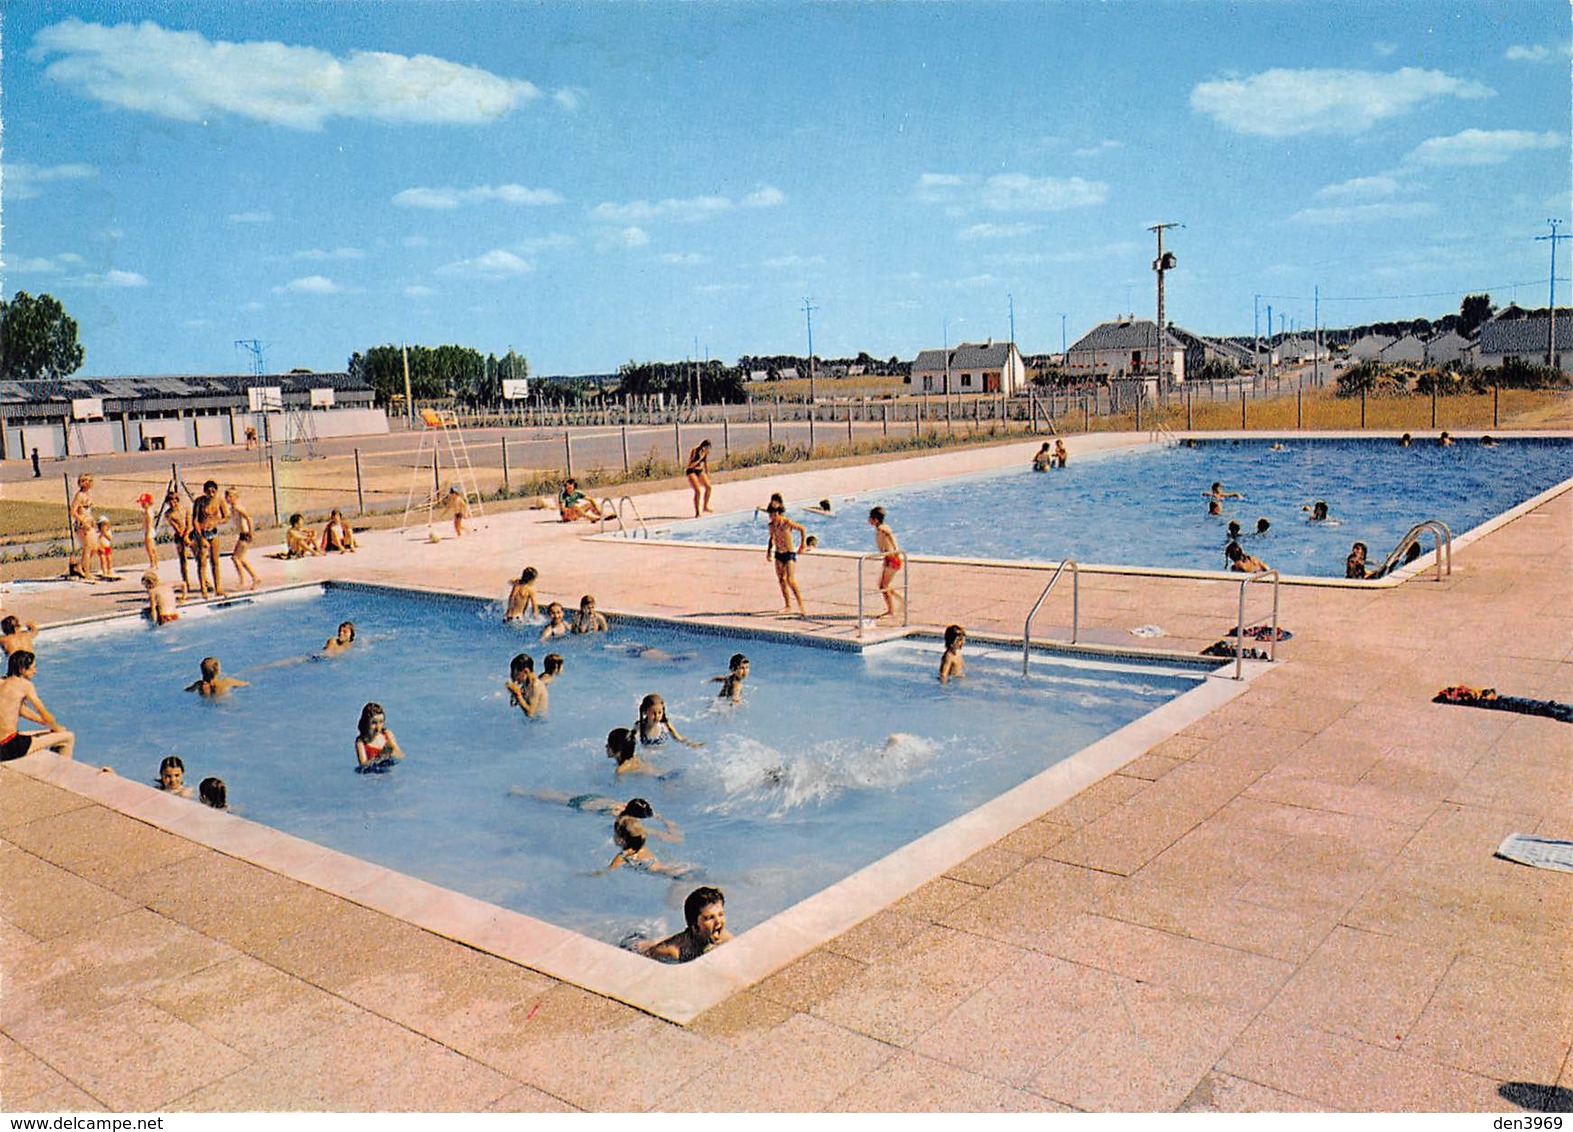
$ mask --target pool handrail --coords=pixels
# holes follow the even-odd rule
[[[1180,439],[1164,425],[1160,423],[1152,429],[1149,435],[1149,442],[1159,444],[1165,447],[1178,447],[1181,443]]]
[[[861,640],[864,630],[864,596],[863,567],[865,562],[874,558],[884,559],[885,551],[873,551],[858,556],[857,575],[857,635]],[[902,553],[903,565],[903,595],[902,623],[904,627],[910,626],[910,558]]]
[[[619,531],[624,537],[635,538],[642,534],[646,539],[650,539],[650,532],[647,524],[640,513],[632,496],[624,495],[614,502],[609,496],[601,501],[601,533],[605,533],[605,523],[614,517],[619,525]],[[629,527],[623,515],[623,509],[625,504],[631,509],[638,526],[634,528]]]
[[[1246,629],[1244,616],[1246,591],[1250,584],[1272,580],[1273,607],[1271,625],[1271,634],[1268,640],[1268,661],[1274,661],[1279,633],[1279,599],[1280,575],[1278,570],[1269,568],[1246,575],[1239,579],[1239,595],[1235,636],[1235,671],[1233,679],[1242,680]]]
[[[1427,531],[1432,533],[1436,543],[1435,553],[1436,581],[1442,582],[1444,574],[1444,555],[1446,563],[1446,575],[1451,576],[1451,556],[1452,536],[1450,528],[1440,519],[1428,519],[1415,524],[1403,537],[1384,561],[1382,567],[1369,576],[1373,578],[1386,577],[1401,561],[1401,557],[1412,545],[1416,545],[1421,534]]]
[[[1028,674],[1031,642],[1030,629],[1032,620],[1068,566],[1071,571],[1073,591],[1072,595],[1073,613],[1071,644],[1078,644],[1079,632],[1079,584],[1080,564],[1072,559],[1064,559],[1059,564],[1051,578],[1039,596],[1026,617],[1023,630],[1023,676]]]

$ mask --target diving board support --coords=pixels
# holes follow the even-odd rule
[[[469,502],[473,500],[472,517],[484,517],[484,500],[455,411],[426,408],[418,411],[422,425],[403,518],[400,530],[407,530],[410,515],[416,506],[416,492],[426,470],[428,451],[434,476],[432,491],[425,504],[427,526],[430,531],[434,510],[444,497],[437,473],[442,449],[446,446],[449,462],[457,478],[455,485]]]

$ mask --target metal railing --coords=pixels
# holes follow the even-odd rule
[[[1034,617],[1067,568],[1071,569],[1073,590],[1072,598],[1073,608],[1072,631],[1070,643],[1077,644],[1079,636],[1079,586],[1080,566],[1075,560],[1065,559],[1060,562],[1054,573],[1027,615],[1024,623],[1023,634],[1023,676],[1027,675],[1030,661],[1030,626]]]
[[[1436,543],[1435,554],[1436,579],[1439,583],[1444,578],[1444,558],[1446,575],[1451,575],[1451,551],[1452,537],[1450,529],[1442,520],[1428,519],[1413,526],[1403,537],[1388,556],[1379,570],[1369,576],[1375,578],[1385,577],[1402,562],[1402,557],[1413,546],[1418,546],[1420,534],[1430,531]]]
[[[1178,447],[1181,443],[1180,439],[1162,423],[1150,431],[1149,442],[1159,444],[1165,447]]]
[[[1275,568],[1253,573],[1239,579],[1239,596],[1235,634],[1235,680],[1242,679],[1245,644],[1245,601],[1247,588],[1253,583],[1271,581],[1273,600],[1271,624],[1271,633],[1268,639],[1268,661],[1274,661],[1279,634],[1279,598],[1280,574]]]
[[[650,536],[650,532],[632,497],[625,495],[614,502],[609,496],[600,501],[601,516],[599,521],[600,525],[600,533],[605,533],[606,523],[614,519],[618,522],[618,532],[628,538],[636,538],[642,534],[647,540]],[[630,528],[624,516],[624,508],[625,504],[631,510],[638,527]]]
[[[857,636],[861,638],[865,629],[864,608],[864,576],[863,569],[865,562],[877,558],[883,560],[885,556],[883,550],[860,555],[858,559],[857,576]],[[902,576],[902,626],[910,626],[910,559],[903,555]]]

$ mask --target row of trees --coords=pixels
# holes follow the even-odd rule
[[[501,401],[504,379],[528,379],[529,373],[528,360],[511,350],[501,358],[493,354],[484,356],[473,348],[454,345],[404,347],[388,344],[352,354],[347,365],[348,374],[372,386],[379,403],[386,404],[395,397],[403,397],[405,390],[405,365],[407,356],[410,393],[417,400],[452,399],[469,405],[495,404]]]
[[[1548,366],[1511,360],[1501,366],[1474,370],[1463,370],[1456,367],[1430,367],[1415,365],[1384,365],[1365,361],[1338,374],[1336,390],[1339,397],[1378,396],[1404,396],[1414,393],[1428,397],[1433,391],[1442,395],[1469,393],[1482,394],[1493,388],[1510,389],[1541,389],[1566,388],[1569,377]]]

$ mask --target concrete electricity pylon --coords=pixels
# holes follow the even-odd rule
[[[1556,246],[1558,241],[1573,238],[1567,235],[1559,235],[1557,231],[1561,221],[1557,219],[1548,219],[1547,223],[1551,228],[1550,234],[1534,238],[1538,241],[1549,241],[1551,250],[1551,258],[1548,302],[1550,321],[1548,333],[1547,365],[1560,371],[1559,355],[1556,349],[1555,329],[1556,325],[1555,276]]]
[[[1165,308],[1165,273],[1177,266],[1177,261],[1172,252],[1164,252],[1163,235],[1166,229],[1184,227],[1180,222],[1165,222],[1149,226],[1148,230],[1156,233],[1157,241],[1157,254],[1152,266],[1157,278],[1157,333],[1158,341],[1155,355],[1159,360],[1159,371],[1160,378],[1167,367],[1163,364],[1164,342],[1166,331]]]
[[[266,372],[264,360],[264,345],[259,340],[235,340],[235,346],[246,349],[252,356],[252,363],[251,367],[253,376],[259,377],[264,376]]]

